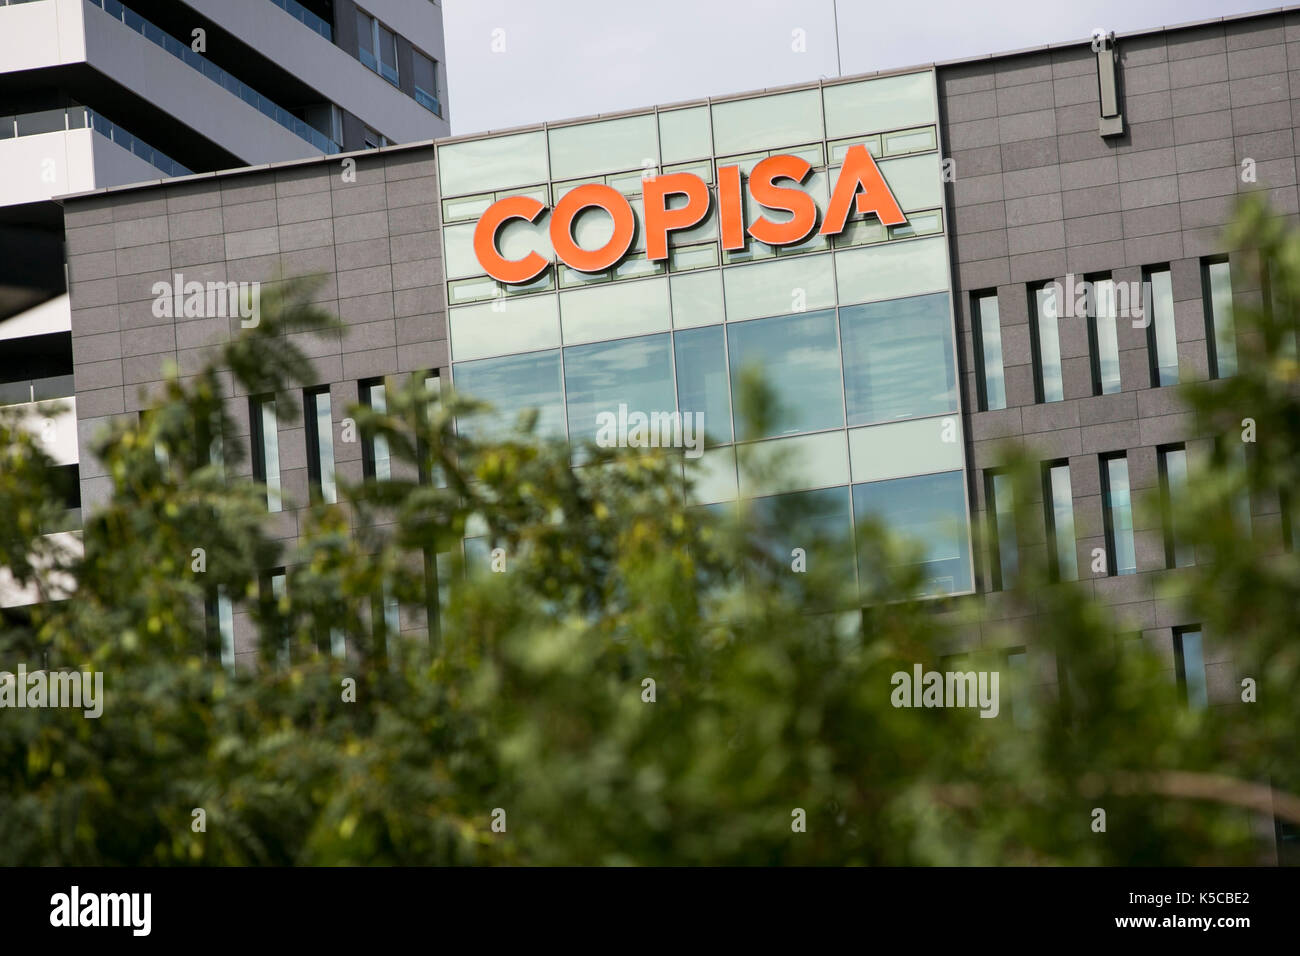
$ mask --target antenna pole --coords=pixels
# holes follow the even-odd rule
[[[840,55],[840,41],[838,27],[838,0],[832,0],[835,41],[835,47],[837,67],[837,76],[842,77],[842,67]]]

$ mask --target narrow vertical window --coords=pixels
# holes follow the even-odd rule
[[[335,464],[332,410],[330,392],[328,386],[304,391],[304,420],[308,452],[308,467],[309,481],[313,500],[334,504],[337,500],[337,489],[335,479]]]
[[[1121,390],[1115,285],[1111,276],[1090,279],[1092,291],[1089,301],[1088,323],[1094,395],[1114,394]]]
[[[425,463],[429,450],[422,444],[420,448],[420,472],[419,476],[421,484],[432,484],[437,487],[446,487],[446,477],[441,467],[434,464],[431,474]],[[425,387],[429,402],[425,414],[432,414],[440,400],[441,394],[441,381],[437,369],[426,374],[424,381]]]
[[[1126,455],[1122,454],[1101,457],[1101,466],[1105,529],[1109,575],[1135,574],[1136,565],[1129,477]]]
[[[265,485],[268,511],[274,513],[282,510],[280,463],[278,445],[278,425],[275,399],[271,397],[252,397],[250,401],[250,418],[253,460],[253,471],[255,480]]]
[[[277,638],[278,644],[277,655],[281,665],[288,665],[290,653],[288,628],[284,625],[279,603],[284,599],[287,589],[287,576],[284,568],[277,568],[263,574],[260,583],[259,595],[263,605],[263,614],[266,620],[276,622],[279,627]]]
[[[391,476],[389,449],[386,438],[381,435],[375,435],[363,443],[363,470],[366,477],[381,480],[389,480]],[[386,412],[386,391],[383,379],[372,379],[361,382],[359,388],[362,402],[376,412],[382,414]]]
[[[378,70],[381,76],[396,87],[399,82],[396,39],[395,35],[392,31],[375,21],[375,50],[378,63]]]
[[[1179,369],[1171,276],[1168,267],[1147,268],[1144,272],[1144,315],[1148,323],[1147,334],[1152,387],[1156,387],[1177,384],[1179,380]]]
[[[1175,628],[1173,636],[1175,649],[1177,683],[1189,707],[1194,710],[1205,709],[1208,705],[1208,691],[1201,630],[1199,626]]]
[[[1077,550],[1074,523],[1072,489],[1068,462],[1060,461],[1047,464],[1044,470],[1046,516],[1049,540],[1049,558],[1052,575],[1057,580],[1078,580]]]
[[[1005,473],[986,472],[986,506],[990,524],[991,561],[993,576],[993,590],[999,590],[1012,586],[1015,580],[1018,568],[1018,547],[1015,524],[1014,505],[1011,476]]]
[[[1232,292],[1229,262],[1225,258],[1202,261],[1202,285],[1203,289],[1211,374],[1217,378],[1229,377],[1237,373],[1237,357],[1232,305]]]
[[[437,83],[437,65],[436,61],[417,50],[412,50],[412,60],[414,91],[414,98],[423,106],[436,114],[441,115]]]
[[[1195,564],[1195,551],[1176,530],[1176,517],[1187,502],[1187,459],[1185,446],[1179,444],[1160,448],[1157,453],[1163,516],[1166,567],[1186,567]]]
[[[374,36],[375,22],[373,18],[361,10],[357,10],[356,15],[359,59],[370,70],[378,72],[378,63],[375,53],[375,40]]]
[[[1006,407],[1006,400],[1000,322],[997,296],[995,291],[973,293],[971,300],[972,304],[973,332],[976,346],[975,350],[978,367],[978,399],[981,411],[1002,409]]]
[[[232,601],[222,588],[218,588],[208,602],[207,611],[207,626],[210,642],[210,650],[216,650],[223,667],[233,670],[235,649]]]
[[[1031,324],[1033,353],[1036,377],[1035,381],[1037,401],[1042,402],[1062,401],[1064,397],[1058,323],[1060,314],[1059,283],[1051,282],[1032,289],[1034,306],[1034,320]]]

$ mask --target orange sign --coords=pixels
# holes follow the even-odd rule
[[[885,225],[900,225],[907,220],[866,146],[857,144],[848,150],[818,231],[818,209],[814,197],[800,187],[812,171],[808,161],[792,155],[771,156],[757,163],[748,177],[749,193],[754,202],[765,209],[789,213],[789,219],[774,220],[762,214],[746,227],[740,166],[733,165],[717,167],[718,216],[723,249],[743,249],[747,236],[771,246],[797,245],[816,231],[825,236],[842,233],[852,208],[861,214],[873,214]],[[619,262],[629,251],[636,232],[635,215],[628,199],[611,186],[595,183],[576,186],[557,202],[549,222],[550,241],[558,260],[580,272],[599,272]],[[678,172],[647,177],[643,183],[646,258],[655,262],[668,258],[668,234],[698,225],[709,214],[712,198],[707,183],[694,173]],[[550,262],[535,250],[518,260],[503,257],[496,242],[501,228],[513,218],[535,223],[546,207],[539,199],[514,195],[496,202],[478,219],[473,238],[475,254],[488,275],[506,284],[527,283],[542,273]],[[588,208],[601,208],[613,219],[613,234],[601,249],[590,250],[580,247],[572,234],[575,217]],[[668,208],[671,196],[685,196],[686,204]]]

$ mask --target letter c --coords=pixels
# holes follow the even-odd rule
[[[503,257],[498,250],[496,242],[497,235],[504,223],[511,219],[518,218],[533,223],[545,208],[545,204],[533,197],[519,195],[506,198],[494,203],[480,218],[474,231],[473,244],[476,257],[489,276],[509,285],[528,282],[542,273],[548,265],[548,260],[534,250],[520,260],[510,260]]]

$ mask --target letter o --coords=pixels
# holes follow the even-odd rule
[[[581,272],[596,272],[609,268],[623,257],[630,247],[634,238],[636,225],[634,213],[627,199],[610,185],[592,183],[575,187],[557,203],[551,216],[550,235],[553,248],[561,261]],[[592,251],[582,249],[573,238],[572,225],[578,214],[592,205],[603,209],[612,217],[614,225],[613,235],[602,248]]]

